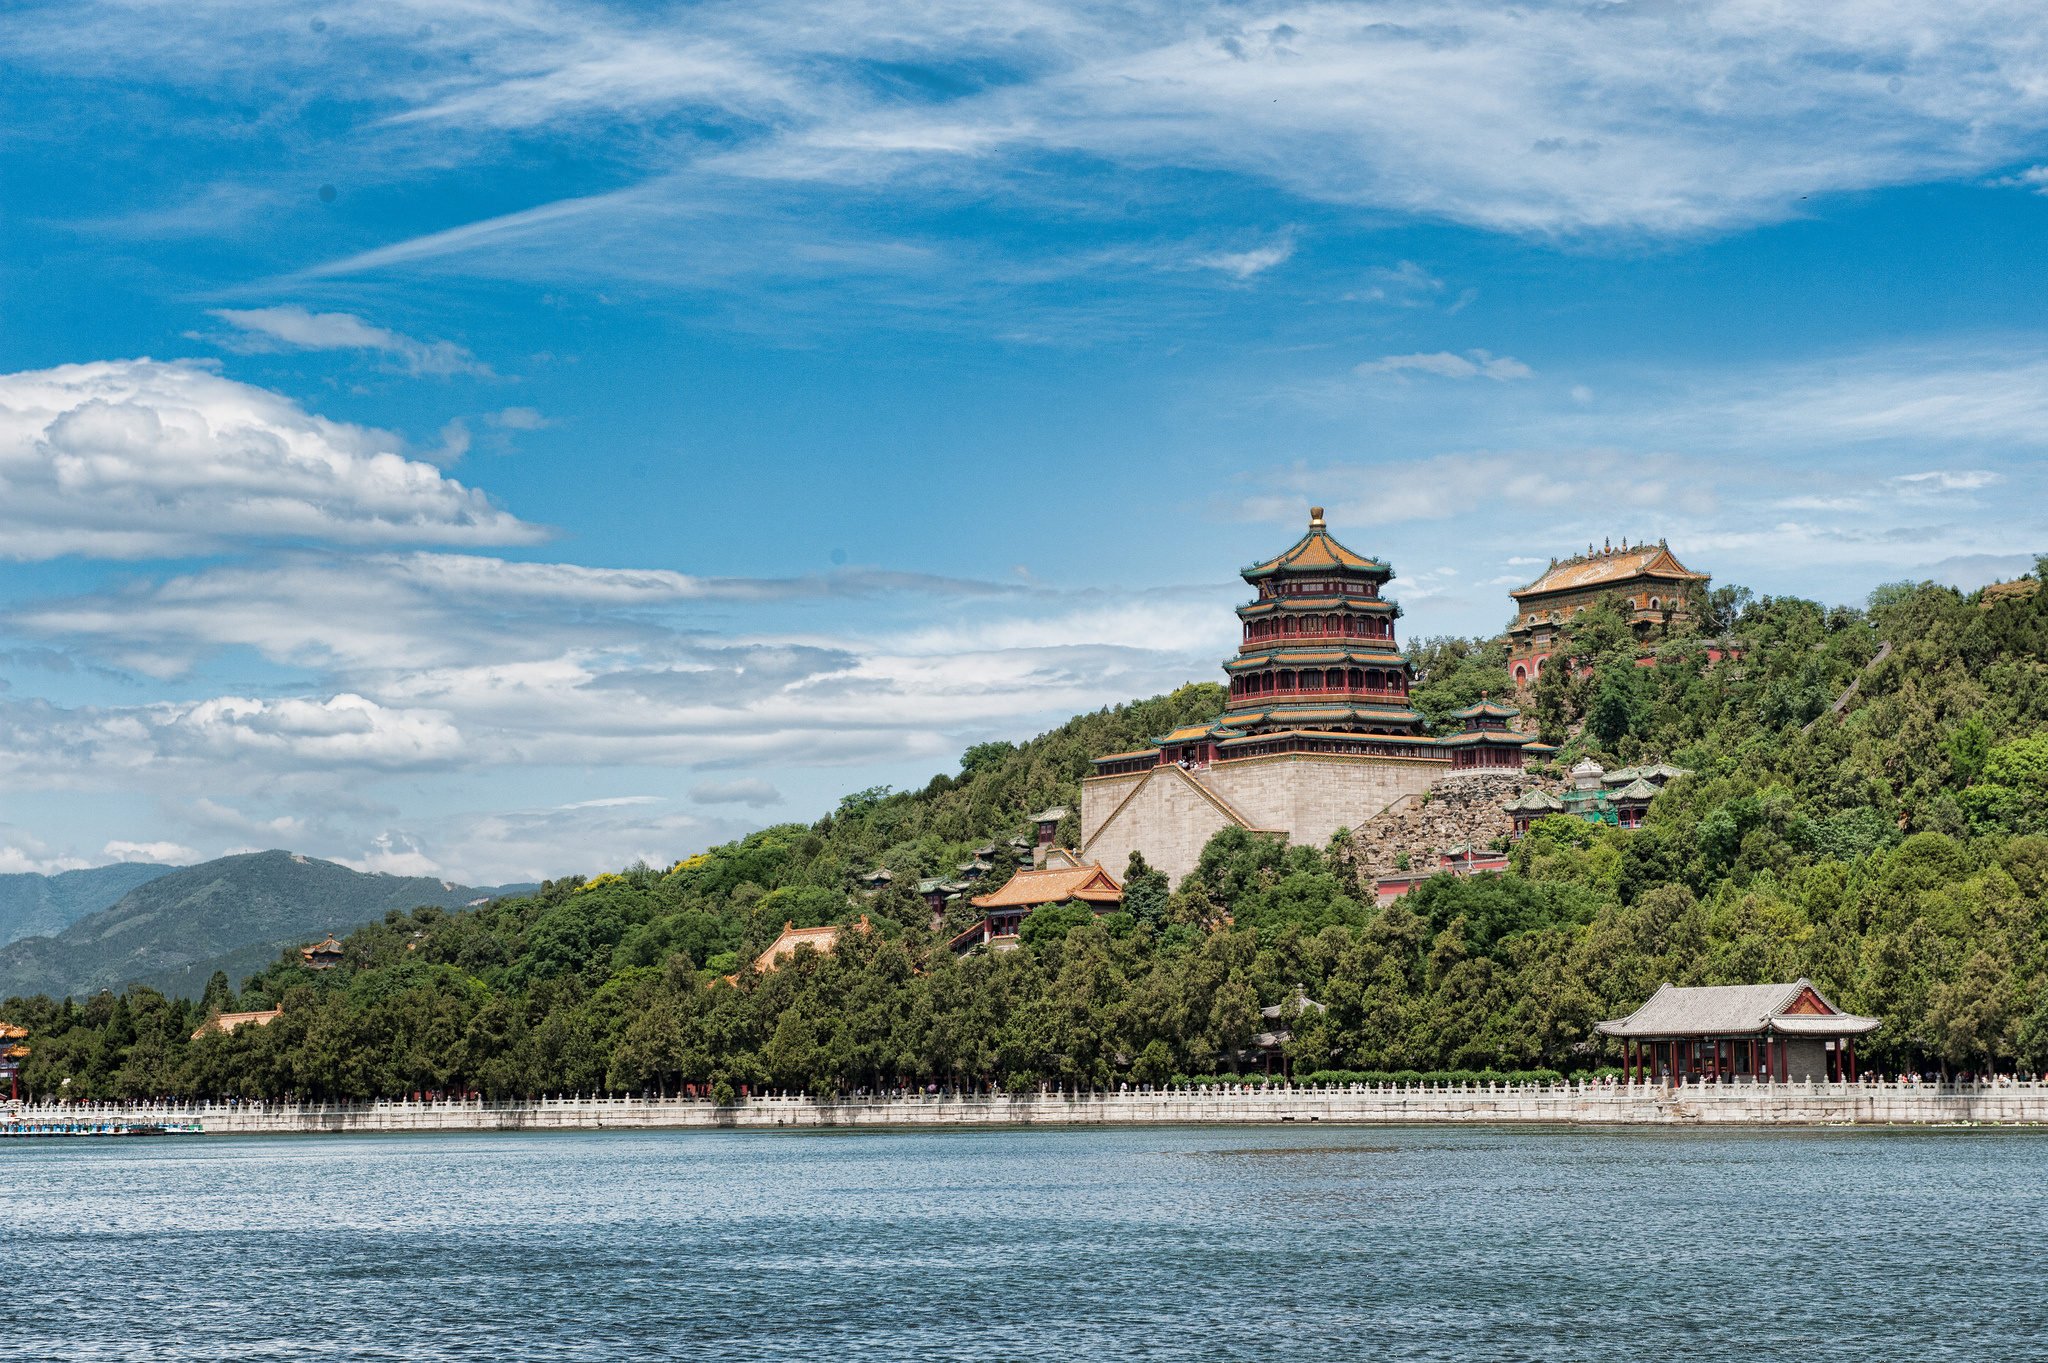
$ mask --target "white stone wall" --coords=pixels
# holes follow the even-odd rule
[[[1619,1125],[2004,1124],[2034,1126],[2048,1120],[2048,1085],[1908,1087],[1897,1084],[1794,1084],[1559,1086],[1500,1089],[1366,1089],[1168,1092],[1077,1095],[924,1095],[859,1099],[757,1098],[721,1108],[703,1100],[554,1100],[506,1104],[378,1102],[329,1106],[175,1104],[126,1107],[107,1115],[126,1122],[198,1123],[207,1134],[248,1134],[712,1128],[1304,1123],[1439,1123]],[[13,1122],[36,1123],[83,1119],[76,1106],[16,1108],[7,1115]]]
[[[1202,848],[1214,833],[1234,822],[1255,829],[1283,831],[1292,843],[1322,846],[1341,828],[1358,829],[1403,795],[1419,795],[1448,770],[1448,761],[1360,757],[1326,754],[1286,754],[1221,762],[1193,773],[1166,766],[1141,775],[1090,778],[1082,784],[1083,855],[1121,875],[1134,848],[1176,884],[1197,865]],[[1217,798],[1205,800],[1198,785]]]
[[[1249,823],[1205,794],[1211,787],[1177,767],[1165,766],[1136,777],[1112,777],[1083,781],[1083,860],[1097,862],[1121,879],[1133,850],[1141,851],[1149,865],[1166,873],[1173,887],[1198,863],[1201,850],[1213,834],[1234,823]]]

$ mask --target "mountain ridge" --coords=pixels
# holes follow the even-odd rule
[[[128,890],[113,905],[80,917],[54,934],[28,937],[0,946],[0,997],[44,993],[56,997],[116,989],[143,978],[177,979],[197,964],[253,956],[246,968],[257,969],[293,940],[312,940],[381,919],[387,912],[431,904],[450,910],[531,887],[470,887],[435,878],[359,872],[334,863],[275,848],[172,869]]]
[[[89,913],[112,905],[134,888],[181,868],[175,866],[141,862],[118,862],[105,866],[67,871],[52,875],[30,872],[0,874],[0,947],[26,937],[54,935]]]

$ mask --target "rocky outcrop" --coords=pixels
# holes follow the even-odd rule
[[[1539,777],[1528,771],[1481,771],[1444,776],[1434,781],[1423,798],[1406,800],[1370,820],[1354,834],[1355,853],[1368,875],[1394,875],[1401,854],[1406,852],[1412,869],[1426,869],[1441,851],[1464,843],[1482,849],[1512,830],[1512,823],[1502,807],[1533,787],[1561,795],[1566,783]]]

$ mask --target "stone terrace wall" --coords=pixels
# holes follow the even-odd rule
[[[555,1100],[505,1104],[368,1102],[336,1105],[174,1104],[16,1106],[4,1116],[12,1123],[64,1122],[88,1117],[200,1125],[206,1135],[748,1128],[760,1129],[1304,1123],[1691,1126],[1715,1124],[1763,1126],[1858,1123],[1907,1125],[2038,1124],[2048,1120],[2048,1084],[1915,1086],[1864,1082],[1663,1087],[1566,1084],[1504,1088],[1286,1088],[1074,1095],[910,1095],[859,1099],[759,1098],[721,1107],[702,1100]]]
[[[1354,835],[1357,854],[1367,874],[1375,876],[1396,874],[1398,854],[1407,853],[1413,869],[1426,869],[1439,851],[1466,842],[1483,849],[1494,839],[1512,831],[1512,821],[1501,808],[1529,789],[1541,788],[1561,796],[1567,783],[1520,771],[1479,771],[1442,776],[1431,784],[1426,802],[1409,801],[1366,822]]]

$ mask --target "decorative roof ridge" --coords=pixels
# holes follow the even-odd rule
[[[1248,580],[1287,571],[1323,571],[1351,569],[1372,573],[1385,573],[1390,581],[1393,569],[1385,562],[1353,551],[1330,535],[1323,517],[1323,507],[1312,507],[1308,532],[1281,554],[1243,569],[1240,575]],[[1327,563],[1300,565],[1295,561],[1303,556],[1311,544],[1319,542],[1323,545]]]

